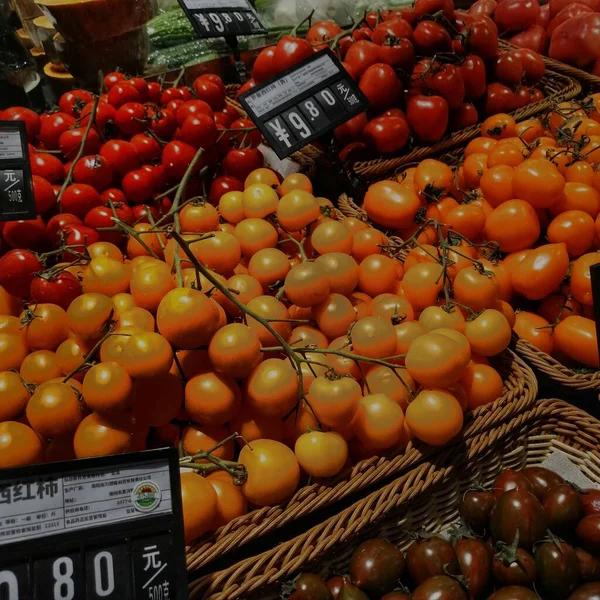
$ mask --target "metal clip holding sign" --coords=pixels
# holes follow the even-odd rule
[[[36,218],[36,211],[25,122],[20,121],[0,121],[0,221],[31,220]]]
[[[284,158],[369,108],[369,102],[330,49],[326,49],[306,59],[289,69],[242,94],[239,99],[244,108],[270,144],[280,159]]]
[[[69,461],[0,471],[0,600],[183,600],[188,597],[178,458],[176,449],[171,448],[124,455]]]

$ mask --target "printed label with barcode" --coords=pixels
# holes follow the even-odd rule
[[[202,38],[228,36],[260,34],[266,31],[253,7],[248,0],[178,0],[185,13],[191,22],[198,36]]]
[[[303,61],[272,79],[251,89],[240,97],[240,101],[278,156],[284,158],[343,123],[364,111],[369,107],[368,101],[336,57],[330,50],[326,49]]]

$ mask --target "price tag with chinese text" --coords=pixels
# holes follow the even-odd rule
[[[246,111],[265,137],[278,156],[282,159],[308,144],[312,141],[364,111],[369,107],[368,101],[342,65],[330,50],[326,49],[303,61],[275,77],[249,90],[240,97],[240,101]]]
[[[0,221],[21,220],[30,220],[36,218],[36,212],[25,124],[20,121],[0,121]]]
[[[131,454],[40,465],[0,471],[0,600],[182,600],[188,597],[177,449],[165,449]]]
[[[241,35],[261,34],[267,33],[256,12],[248,0],[179,0],[180,5],[191,22],[199,37],[203,38],[210,37],[223,37]]]

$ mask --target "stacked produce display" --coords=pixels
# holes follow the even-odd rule
[[[410,543],[405,553],[385,538],[368,539],[358,546],[352,555],[345,574],[334,576],[325,581],[315,574],[303,573],[284,589],[284,597],[294,600],[434,600],[461,600],[485,598],[492,600],[530,600],[547,599],[592,600],[600,591],[600,569],[598,539],[600,516],[598,509],[599,492],[595,488],[579,490],[553,471],[533,465],[520,471],[505,470],[496,479],[491,490],[467,489],[457,507],[463,523],[456,524],[443,536],[423,534]]]
[[[466,11],[456,10],[452,0],[418,0],[411,6],[370,11],[352,24],[310,20],[262,49],[248,67],[251,78],[235,88],[214,73],[187,78],[184,71],[159,77],[130,76],[118,70],[101,75],[99,91],[80,87],[60,95],[55,109],[39,112],[17,105],[0,111],[0,120],[25,122],[37,218],[0,222],[0,466],[4,468],[169,447],[179,448],[185,541],[195,550],[225,539],[226,552],[246,544],[241,523],[269,530],[268,510],[284,512],[291,499],[301,505],[303,489],[324,496],[342,480],[349,486],[314,505],[316,510],[342,500],[352,503],[376,485],[428,460],[445,464],[446,451],[495,428],[534,402],[534,394],[513,392],[527,367],[513,353],[518,339],[528,342],[538,354],[595,379],[600,368],[591,270],[600,259],[600,94],[588,89],[576,99],[557,93],[549,108],[524,121],[514,117],[517,110],[543,101],[552,76],[542,54],[598,72],[593,35],[597,6],[552,0],[541,8],[536,0],[480,0]],[[597,494],[576,489],[548,472],[531,469],[501,474],[491,491],[468,491],[463,501],[463,519],[476,535],[457,532],[450,541],[437,537],[415,541],[405,553],[381,538],[366,541],[355,554],[346,573],[327,582],[305,572],[286,593],[293,600],[465,599],[596,598],[599,583]],[[275,78],[326,47],[333,51],[369,101],[370,109],[343,124],[318,144],[340,168],[304,173],[301,165],[274,161],[259,130],[237,101],[244,92]],[[365,194],[350,198],[341,189],[357,158],[384,162],[415,147],[434,146],[458,131],[465,135],[448,154],[436,152],[370,180],[351,182]],[[162,53],[180,35],[171,12],[156,18],[149,33]],[[309,512],[293,508],[277,527]],[[498,43],[508,38],[516,50]]]

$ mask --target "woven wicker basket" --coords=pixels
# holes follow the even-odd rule
[[[518,355],[522,357],[526,362],[545,375],[556,385],[564,387],[574,391],[582,392],[592,395],[596,398],[600,398],[600,371],[596,371],[589,373],[579,373],[561,363],[551,356],[535,347],[529,342],[525,340],[519,339],[516,344],[515,349]]]
[[[300,165],[302,173],[306,174],[310,179],[317,173],[317,162],[321,156],[321,152],[312,146],[309,145],[292,154],[289,158]],[[226,86],[227,103],[235,108],[244,117],[248,116],[244,109],[236,99],[236,94],[241,86],[236,84],[230,84]]]
[[[226,554],[266,534],[276,535],[278,529],[289,523],[358,493],[364,493],[365,488],[382,484],[387,480],[446,450],[411,442],[404,451],[383,457],[374,457],[359,462],[350,470],[343,473],[331,481],[329,485],[314,484],[300,488],[286,504],[262,508],[240,517],[213,533],[199,539],[187,550],[188,571],[193,571]],[[502,375],[505,385],[503,395],[493,403],[480,407],[466,415],[462,433],[448,447],[495,427],[500,423],[527,410],[532,406],[537,395],[537,381],[531,369],[511,351],[507,351],[492,361]]]
[[[369,537],[384,536],[405,550],[411,542],[410,534],[414,532],[437,532],[458,520],[457,503],[467,489],[476,485],[490,486],[494,478],[505,468],[517,469],[540,463],[555,450],[561,450],[593,482],[600,484],[600,421],[560,400],[540,400],[533,409],[489,431],[467,440],[463,446],[449,449],[437,457],[435,464],[425,462],[377,492],[373,493],[305,533],[258,556],[241,562],[223,571],[209,575],[191,584],[190,599],[219,600],[274,600],[279,597],[280,584],[303,570],[328,576],[335,572],[347,572],[349,558],[358,544]]]
[[[420,146],[401,156],[388,158],[380,158],[369,161],[355,162],[352,168],[357,174],[369,180],[384,178],[401,166],[411,162],[420,161],[428,157],[444,152],[457,146],[464,145],[480,133],[480,124],[476,124],[445,137],[432,146]],[[511,113],[517,121],[524,120],[544,112],[551,108],[555,103],[571,99],[579,95],[582,90],[580,83],[572,77],[552,70],[548,62],[546,62],[547,68],[546,73],[538,85],[544,92],[545,98],[538,102],[530,104]]]

